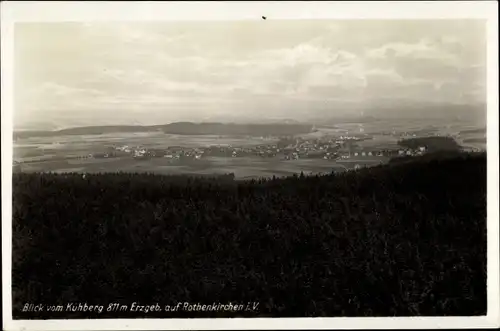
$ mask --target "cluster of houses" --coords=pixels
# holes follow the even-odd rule
[[[398,156],[414,156],[423,155],[426,151],[426,147],[422,146],[415,149],[408,149],[398,150]]]
[[[341,158],[364,157],[383,157],[406,156],[414,156],[423,155],[426,151],[426,146],[421,146],[415,149],[408,148],[402,149],[389,149],[367,150],[345,151],[340,155]]]
[[[137,159],[162,158],[166,158],[172,160],[179,159],[182,157],[190,157],[196,159],[200,159],[204,151],[198,148],[185,148],[177,146],[173,146],[166,149],[153,148],[149,149],[142,147],[136,147],[122,146],[120,147],[115,147],[115,151],[109,155],[103,157],[113,157],[127,155],[131,155]]]
[[[245,147],[235,147],[229,144],[195,148],[191,147],[172,146],[167,148],[155,148],[147,149],[143,147],[118,146],[107,152],[101,153],[89,154],[88,157],[95,158],[106,158],[124,156],[128,155],[138,159],[161,158],[166,158],[170,160],[177,160],[183,158],[187,158],[197,160],[207,156],[230,157],[234,158],[239,157],[251,156],[270,157],[279,157],[283,160],[295,160],[305,158],[332,160],[369,157],[415,156],[424,154],[426,150],[423,146],[416,149],[368,149],[360,147],[356,143],[366,138],[348,135],[332,138],[315,139],[299,138],[292,141],[280,142],[269,144]]]

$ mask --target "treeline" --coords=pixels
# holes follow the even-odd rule
[[[265,179],[239,182],[134,174],[67,175],[45,174],[13,174],[13,318],[126,318],[239,317],[384,316],[466,316],[486,314],[486,156],[482,154],[461,155],[433,160],[414,158],[414,162],[373,167],[345,173],[320,176],[295,176],[282,179]],[[80,312],[22,313],[24,303],[58,304],[72,302],[106,305],[113,302],[130,305],[133,301],[145,304],[175,305],[179,301],[206,304],[259,302],[258,311],[234,313],[222,312],[118,313],[104,312],[100,315]]]

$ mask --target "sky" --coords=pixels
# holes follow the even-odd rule
[[[76,23],[16,23],[14,52],[15,66],[15,127],[20,128],[123,124],[161,124],[176,121],[205,121],[214,120],[245,121],[288,118],[298,120],[331,115],[352,109],[369,110],[381,105],[403,106],[416,103],[459,104],[473,105],[485,102],[486,84],[486,35],[484,21],[464,20],[268,20],[251,21]]]

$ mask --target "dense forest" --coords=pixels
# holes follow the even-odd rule
[[[486,314],[486,154],[454,154],[449,156],[415,158],[410,162],[396,163],[337,174],[242,181],[165,176],[149,174],[13,174],[13,318],[225,317],[396,316],[464,316]],[[131,305],[134,301],[143,304],[175,305],[179,300],[194,303],[259,303],[257,311],[236,313],[222,312],[161,312],[155,313],[105,312],[101,314],[77,312],[22,312],[24,303],[62,304],[77,302],[106,305],[115,303]]]

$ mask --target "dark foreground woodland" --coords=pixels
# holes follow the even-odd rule
[[[242,317],[385,316],[436,316],[481,315],[486,313],[486,154],[463,154],[441,158],[424,158],[338,174],[243,182],[133,174],[67,175],[45,174],[13,174],[13,314],[16,319],[47,318]],[[231,303],[236,304],[259,303],[257,310],[238,312],[131,312],[106,312],[111,303],[167,306],[185,301],[194,304]],[[63,312],[22,312],[26,304],[64,305]],[[68,303],[105,306],[102,313],[65,311]]]

